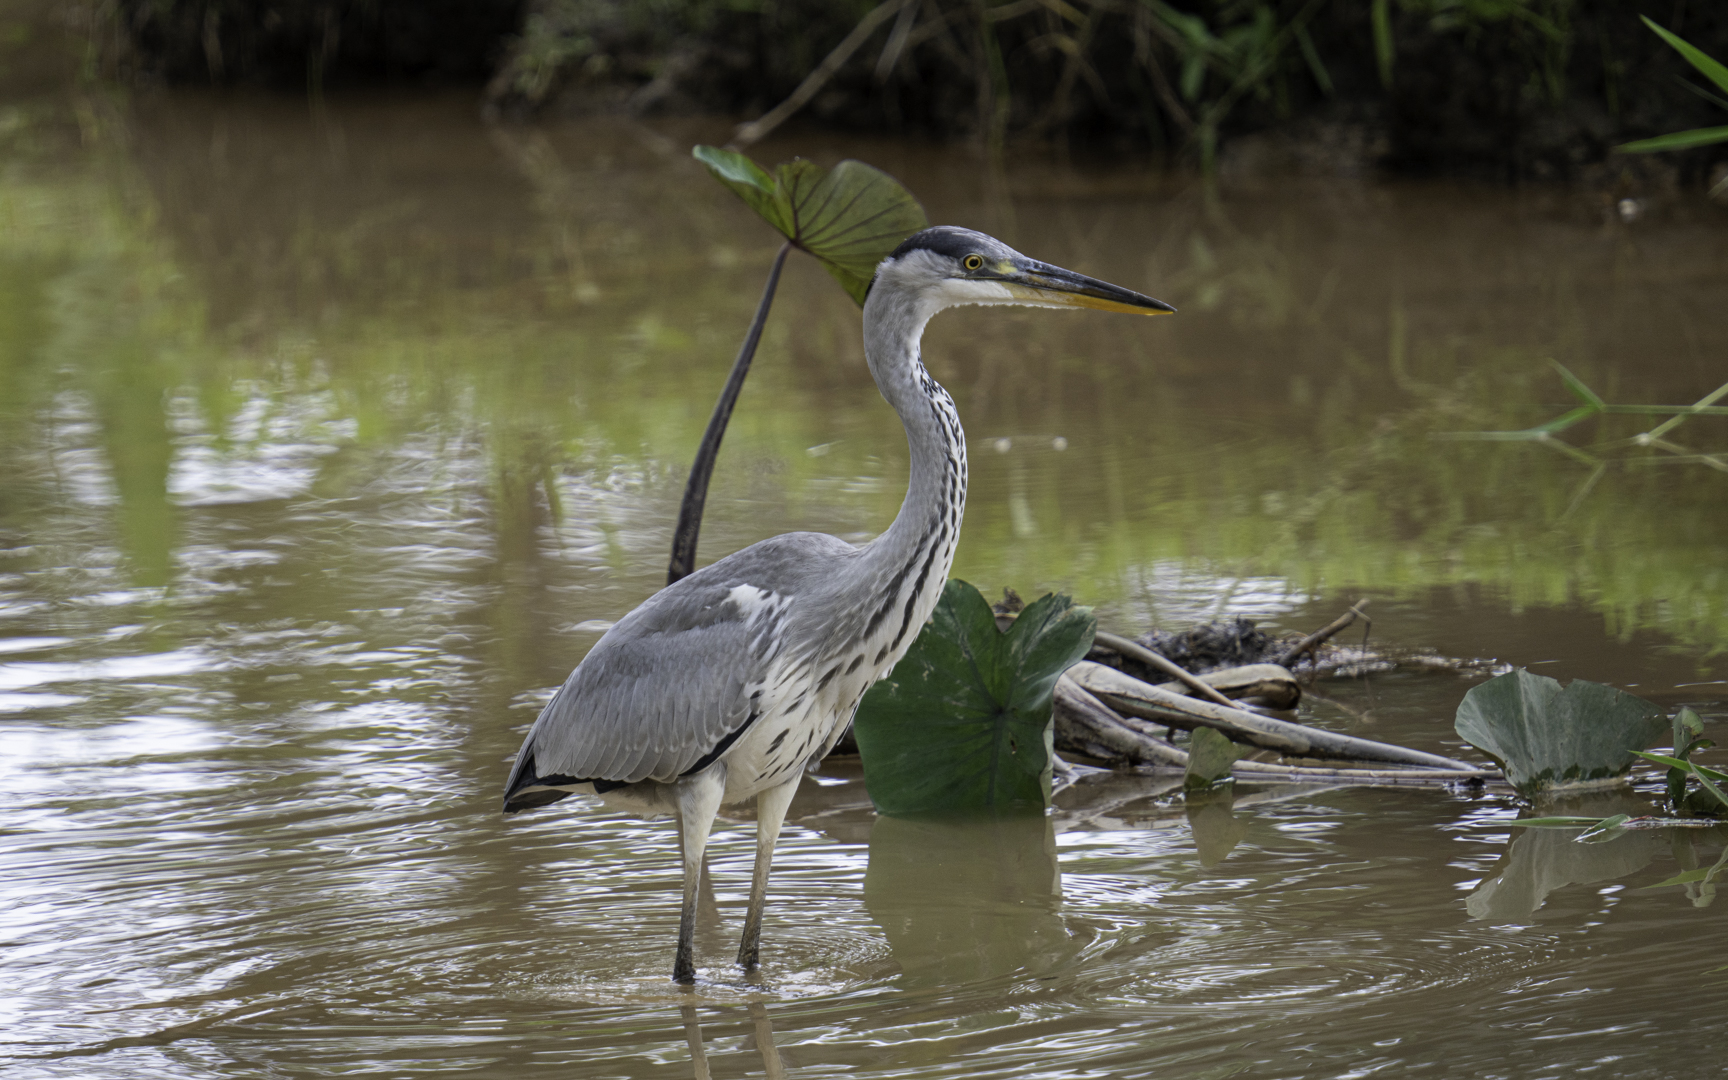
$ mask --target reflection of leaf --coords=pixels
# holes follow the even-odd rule
[[[1089,650],[1096,622],[1090,608],[1075,607],[1067,596],[1046,595],[1027,607],[1005,633],[997,630],[994,611],[973,586],[956,578],[948,582],[931,620],[890,675],[867,693],[854,722],[869,794],[880,812],[900,814],[959,809],[1042,809],[1048,804],[1051,762],[1051,702],[1056,678]]]
[[[1728,868],[1728,849],[1724,849],[1717,862],[1710,867],[1690,869],[1646,888],[1652,889],[1698,882],[1711,883]]]
[[[877,265],[904,239],[929,224],[920,206],[908,191],[888,174],[856,160],[846,160],[827,172],[808,160],[794,159],[769,174],[743,154],[700,144],[692,152],[716,177],[798,247],[815,256],[861,305]]]
[[[1669,847],[1656,831],[1626,831],[1597,843],[1576,843],[1575,837],[1554,829],[1530,828],[1515,835],[1498,872],[1483,880],[1466,900],[1466,909],[1473,918],[1498,923],[1524,923],[1543,905],[1550,894],[1569,885],[1620,879],[1641,869]],[[1647,803],[1627,792],[1594,795],[1583,801],[1561,807],[1576,813],[1572,820],[1594,823],[1614,817],[1647,813],[1651,808]],[[1525,819],[1511,824],[1530,825],[1542,819]]]
[[[878,816],[869,832],[868,866],[863,882],[863,902],[871,918],[881,926],[894,959],[902,969],[901,986],[966,986],[1023,971],[1046,973],[1059,969],[1078,952],[1084,939],[1068,930],[1061,916],[1061,894],[1053,822],[1045,816],[1015,815],[935,821]]]
[[[1232,810],[1233,795],[1228,787],[1216,790],[1199,792],[1191,791],[1185,795],[1185,809],[1201,865],[1205,868],[1211,868],[1224,860],[1228,855],[1247,835],[1248,823],[1236,817]]]
[[[1614,688],[1578,679],[1563,689],[1556,680],[1520,669],[1471,688],[1458,708],[1454,727],[1461,737],[1499,762],[1510,782],[1523,796],[1613,782],[1630,770],[1635,754],[1659,738],[1668,725],[1657,706]]]

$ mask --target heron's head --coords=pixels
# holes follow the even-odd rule
[[[988,235],[960,227],[938,226],[919,231],[904,242],[878,266],[870,291],[886,290],[911,298],[930,313],[945,307],[969,304],[1007,304],[1065,308],[1080,307],[1151,315],[1175,312],[1173,307],[1154,298],[1027,257]]]

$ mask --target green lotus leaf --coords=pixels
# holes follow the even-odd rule
[[[993,611],[977,589],[960,579],[948,581],[931,620],[893,671],[865,695],[854,724],[863,763],[867,791],[880,813],[900,815],[944,811],[1042,810],[1049,802],[1052,757],[1051,706],[1056,679],[1090,649],[1096,621],[1090,608],[1075,606],[1068,596],[1047,595],[1030,604],[1006,632],[998,630]]]
[[[795,245],[816,257],[858,303],[862,304],[877,265],[905,238],[927,226],[927,218],[914,197],[891,176],[865,163],[847,159],[828,171],[802,158],[780,165],[771,175],[741,153],[699,144],[692,152],[715,176]]]
[[[1654,743],[1669,730],[1669,722],[1656,705],[1614,688],[1580,679],[1563,688],[1558,681],[1520,669],[1471,688],[1458,708],[1454,727],[1458,735],[1499,762],[1509,782],[1524,796],[1533,797],[1572,788],[1604,786],[1626,776],[1638,753]]]

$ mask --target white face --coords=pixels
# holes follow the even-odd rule
[[[918,250],[909,253],[879,271],[885,280],[892,281],[898,288],[914,293],[933,311],[953,306],[972,305],[1015,305],[1060,308],[1076,306],[1071,298],[1059,293],[1051,293],[1021,285],[1000,281],[974,279],[958,276],[962,272],[954,260],[928,251]]]

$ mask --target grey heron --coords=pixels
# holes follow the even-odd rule
[[[705,846],[719,808],[756,797],[758,850],[737,963],[757,967],[766,885],[776,840],[801,775],[820,762],[849,722],[869,685],[888,674],[932,613],[953,560],[966,496],[967,462],[963,431],[953,400],[920,363],[920,341],[926,323],[944,308],[967,304],[1097,308],[1151,315],[1175,310],[1156,299],[1028,258],[985,234],[956,227],[933,227],[913,235],[879,264],[864,306],[862,324],[867,365],[881,393],[902,420],[910,449],[910,486],[889,530],[860,547],[818,532],[791,533],[767,538],[689,575],[655,594],[614,624],[588,653],[534,721],[508,779],[505,813],[541,806],[577,792],[595,794],[611,806],[678,818],[682,840],[683,900],[673,979],[694,982],[694,915]]]

